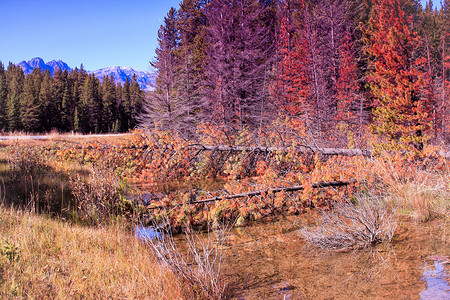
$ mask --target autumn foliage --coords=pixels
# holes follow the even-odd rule
[[[382,194],[384,187],[407,179],[409,175],[435,169],[440,170],[448,166],[437,150],[428,148],[420,157],[387,154],[370,157],[362,155],[330,155],[293,143],[280,147],[280,142],[274,138],[265,140],[273,144],[264,147],[254,144],[255,138],[242,132],[240,144],[231,145],[223,144],[219,146],[208,142],[218,141],[213,138],[212,126],[201,141],[185,140],[172,131],[136,131],[127,138],[106,144],[94,143],[43,148],[45,155],[55,157],[57,161],[73,161],[94,166],[110,166],[127,184],[127,189],[123,191],[125,198],[109,204],[108,209],[129,217],[148,221],[169,220],[174,229],[189,226],[203,227],[213,223],[237,220],[238,226],[253,220],[271,219],[283,214],[298,214],[315,207],[330,207],[337,202],[347,201],[359,194],[368,192]],[[319,187],[321,183],[343,182],[340,186]],[[282,188],[300,187],[292,191],[283,191]],[[85,214],[87,206],[80,206]],[[217,137],[222,136],[219,130]],[[243,195],[236,197],[226,196]]]
[[[280,59],[276,67],[276,76],[271,87],[272,95],[276,102],[275,105],[283,110],[281,116],[286,116],[290,118],[289,125],[300,134],[305,135],[307,128],[311,126],[311,122],[313,118],[315,107],[312,96],[313,91],[311,85],[312,79],[312,75],[309,68],[310,56],[308,41],[304,29],[294,32],[292,22],[286,15],[281,21],[278,46],[278,50]]]
[[[406,15],[404,8],[408,1],[400,0],[381,0],[375,2],[374,11],[368,31],[370,41],[366,51],[373,57],[371,65],[372,70],[369,76],[369,80],[374,97],[373,102],[374,108],[373,112],[375,121],[370,128],[386,139],[379,146],[388,149],[408,149],[412,146],[418,150],[422,150],[424,142],[429,139],[432,119],[432,99],[425,91],[426,83],[430,79],[424,69],[425,57],[417,55],[416,51],[420,45],[420,37],[411,29],[412,17]]]

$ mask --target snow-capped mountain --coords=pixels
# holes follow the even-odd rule
[[[119,67],[109,67],[100,69],[92,72],[95,76],[101,80],[106,76],[112,75],[114,78],[116,83],[121,83],[121,84],[125,83],[127,78],[131,81],[133,74],[136,74],[137,80],[141,88],[146,91],[150,91],[154,89],[156,80],[156,75],[153,73],[133,69],[129,67]]]
[[[116,83],[125,83],[127,78],[131,81],[133,74],[136,74],[138,82],[142,90],[147,91],[154,90],[156,80],[156,76],[154,73],[143,71],[133,69],[129,67],[108,67],[93,71],[87,71],[88,73],[92,73],[98,78],[102,81],[104,77],[112,75]],[[42,58],[37,57],[27,61],[23,61],[18,64],[24,71],[25,75],[31,73],[34,68],[40,68],[42,71],[49,70],[52,77],[54,73],[58,68],[64,71],[66,70],[70,71],[71,69],[66,63],[60,60],[53,60],[45,63]]]
[[[57,61],[53,60],[46,63],[44,62],[42,58],[37,57],[27,61],[23,61],[18,64],[23,70],[25,74],[26,75],[32,72],[34,68],[40,68],[42,71],[49,70],[51,75],[53,76],[53,75],[56,70],[56,69],[60,69],[63,71],[67,70],[69,71],[71,70],[69,66],[67,64],[60,60]]]
[[[70,71],[71,69],[66,63],[60,60],[54,61],[56,60],[52,60],[52,61],[46,63],[46,65],[50,66],[55,72],[56,70],[57,69],[61,69],[63,71],[67,70]]]

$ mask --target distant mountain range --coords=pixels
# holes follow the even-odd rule
[[[45,63],[42,58],[37,57],[27,61],[23,61],[18,64],[23,70],[25,74],[26,75],[30,73],[36,68],[40,68],[43,72],[47,70],[49,70],[51,75],[53,76],[55,70],[58,68],[64,71],[66,70],[70,71],[71,69],[67,64],[60,60],[57,61],[53,60],[49,62]]]
[[[114,78],[116,83],[125,83],[127,78],[131,81],[131,77],[136,74],[138,82],[142,90],[147,91],[154,90],[156,79],[156,74],[154,73],[143,71],[133,69],[129,67],[110,67],[104,68],[94,71],[87,71],[88,73],[92,73],[101,80],[106,76],[112,75]],[[43,71],[48,70],[53,77],[54,72],[58,69],[70,71],[71,69],[66,63],[60,60],[53,60],[45,63],[42,58],[37,57],[27,61],[23,61],[18,64],[24,71],[25,75],[31,73],[34,68],[39,68]]]
[[[154,90],[155,85],[156,81],[156,74],[154,73],[143,71],[133,69],[129,67],[106,67],[108,68],[103,68],[92,72],[95,76],[101,80],[103,80],[104,77],[112,75],[114,78],[116,83],[125,83],[128,77],[131,82],[131,77],[136,74],[138,82],[142,90],[149,91]]]

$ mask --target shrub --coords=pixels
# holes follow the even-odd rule
[[[44,160],[39,150],[35,147],[23,146],[16,145],[12,147],[12,150],[8,160],[9,166],[12,172],[13,176],[27,176],[32,175],[47,167],[46,166]]]
[[[108,220],[113,215],[117,214],[119,210],[120,190],[120,180],[113,170],[103,167],[94,167],[87,180],[83,178],[77,173],[70,178],[70,184],[73,197],[79,212],[82,217],[86,218],[94,223],[98,223]]]
[[[10,263],[11,263],[18,260],[20,255],[20,249],[12,243],[7,240],[4,240],[0,245],[0,255],[8,259]]]
[[[429,159],[425,161],[421,165],[417,162],[409,162],[396,157],[387,155],[379,157],[376,161],[374,170],[376,177],[380,180],[381,186],[387,193],[388,200],[401,209],[403,213],[409,214],[415,219],[421,221],[426,221],[440,215],[446,216],[450,210],[450,171],[446,161],[441,158],[435,159],[436,161]]]
[[[309,243],[327,249],[361,249],[385,241],[390,241],[396,228],[396,223],[394,219],[394,210],[389,207],[384,198],[380,197],[366,196],[358,196],[356,205],[351,202],[335,203],[331,211],[322,211],[318,221],[318,225],[312,228],[304,228],[300,229],[300,235]]]

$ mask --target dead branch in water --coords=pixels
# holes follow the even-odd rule
[[[230,195],[220,196],[205,199],[190,201],[186,203],[180,203],[173,205],[173,207],[180,206],[186,204],[200,204],[219,201],[222,200],[228,200],[247,197],[258,196],[264,194],[283,192],[292,192],[302,190],[305,188],[301,185],[296,186],[284,187],[266,189],[266,190],[255,191],[249,192]],[[311,188],[339,187],[344,186],[357,182],[357,180],[352,180],[350,181],[340,181],[322,182],[313,184]],[[167,208],[167,206],[155,206],[153,207],[147,207],[149,210]]]

